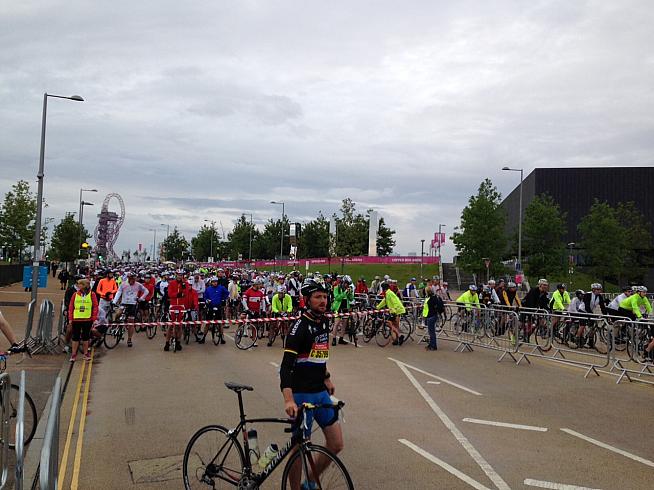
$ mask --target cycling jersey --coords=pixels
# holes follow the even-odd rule
[[[272,313],[291,313],[293,308],[291,295],[287,294],[284,294],[283,300],[280,300],[279,295],[275,294],[272,300]]]
[[[565,311],[568,307],[570,305],[571,301],[569,294],[566,290],[561,294],[557,289],[552,295],[552,300],[551,298],[550,305],[553,311]]]
[[[265,307],[265,293],[261,290],[256,290],[251,287],[243,295],[243,304],[246,310],[248,310],[254,313],[259,313],[264,311]]]
[[[232,300],[237,300],[240,292],[238,285],[235,281],[231,281],[228,286],[229,295],[229,299]]]
[[[644,307],[648,315],[652,313],[652,307],[647,297],[641,297],[640,294],[636,293],[623,300],[619,305],[621,309],[627,310],[631,312],[638,318],[642,318],[641,307]]]
[[[520,299],[517,294],[517,289],[516,291],[504,290],[502,293],[503,304],[506,306],[513,306],[514,300],[519,308],[521,304],[521,303]]]
[[[202,299],[204,296],[206,290],[206,286],[203,280],[199,279],[199,280],[191,282],[191,286],[195,291],[198,297],[198,298]]]
[[[610,309],[614,311],[618,310],[620,306],[620,303],[628,297],[625,293],[622,293],[612,300],[608,307]]]
[[[148,293],[145,297],[145,301],[149,301],[154,297],[155,287],[155,282],[153,278],[150,279],[150,280],[143,283],[144,287],[147,289]]]
[[[470,310],[472,306],[479,307],[479,303],[480,303],[478,294],[469,290],[459,296],[456,300],[457,303],[462,303],[466,305],[466,309]]]
[[[114,305],[119,303],[119,300],[122,305],[135,305],[141,296],[146,297],[148,294],[148,290],[140,283],[136,282],[133,284],[129,284],[129,282],[124,282],[118,289],[118,291],[113,301]]]
[[[118,289],[118,286],[115,279],[111,278],[104,278],[99,281],[96,291],[100,298],[110,301],[116,293]]]
[[[387,306],[391,313],[395,315],[400,315],[405,314],[406,310],[402,302],[394,292],[389,288],[386,292],[383,298],[376,308],[380,309]]]
[[[228,291],[221,285],[214,286],[212,285],[206,288],[205,295],[205,299],[211,302],[212,306],[217,306],[223,304],[226,300],[228,296]]]
[[[311,312],[307,312],[293,325],[286,339],[284,354],[280,369],[280,389],[289,388],[295,393],[316,393],[326,390],[325,382],[326,364],[329,358],[329,329],[327,319],[323,317],[316,317]]]
[[[334,296],[332,305],[331,310],[336,312],[340,310],[342,306],[345,308],[349,308],[351,303],[354,301],[354,295],[350,287],[344,287],[339,285],[334,288]]]

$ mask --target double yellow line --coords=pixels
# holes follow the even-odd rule
[[[77,411],[79,404],[85,372],[86,372],[86,381],[84,387],[80,417],[74,461],[72,478],[70,486],[71,490],[78,490],[84,433],[88,401],[93,362],[95,349],[93,349],[91,355],[91,360],[87,362],[83,362],[81,369],[71,413],[58,479],[58,484],[59,488],[65,488],[64,486],[68,463],[68,459],[72,441],[73,433],[77,417]]]

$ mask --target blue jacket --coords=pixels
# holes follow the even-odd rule
[[[205,300],[210,300],[213,305],[219,305],[224,303],[227,299],[229,295],[228,290],[224,286],[219,284],[217,287],[212,286],[206,287],[204,298],[205,296]]]

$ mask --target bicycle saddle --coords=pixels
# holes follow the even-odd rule
[[[229,389],[235,392],[240,392],[244,390],[248,391],[252,391],[255,389],[254,388],[250,386],[232,382],[224,382],[225,386]]]

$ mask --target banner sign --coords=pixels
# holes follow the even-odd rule
[[[301,261],[310,266],[315,265],[339,264],[343,263],[348,264],[420,264],[422,259],[418,256],[390,256],[380,257],[358,256],[352,257],[313,258],[297,260],[259,260],[249,263],[246,261],[222,261],[210,263],[202,263],[201,266],[209,266],[233,268],[241,268],[248,264],[252,267],[256,268],[261,267],[286,266],[299,266]],[[438,257],[423,256],[422,264],[438,264],[439,260]]]

